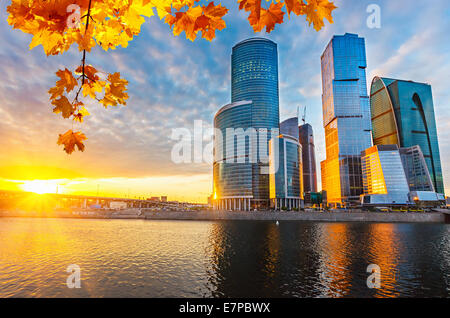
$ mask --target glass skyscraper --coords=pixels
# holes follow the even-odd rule
[[[367,93],[365,41],[357,35],[348,33],[342,36],[334,36],[326,48],[321,58],[322,84],[323,123],[325,130],[326,154],[326,160],[321,163],[323,190],[326,190],[328,203],[339,204],[346,204],[360,201],[359,197],[363,192],[361,165],[361,152],[372,145],[369,97]]]
[[[442,173],[435,118],[431,86],[426,84],[394,79],[375,77],[371,86],[371,105],[373,132],[374,144],[395,144],[401,147],[411,147],[416,145],[420,146],[422,152],[426,162],[436,192],[444,194],[443,178]]]
[[[302,147],[303,169],[304,192],[317,192],[317,182],[316,167],[315,150],[313,130],[312,126],[309,124],[305,124],[300,126],[299,127],[299,141]]]
[[[267,208],[269,204],[269,153],[268,145],[271,138],[270,132],[279,129],[279,100],[277,44],[265,38],[250,38],[235,45],[232,50],[231,77],[231,97],[232,103],[223,107],[216,115],[214,121],[214,127],[222,131],[223,137],[222,141],[216,139],[215,143],[214,176],[214,196],[219,203],[219,208],[234,209],[235,205],[242,204],[242,199],[247,207],[249,203],[252,209]],[[258,131],[258,140],[261,136],[262,129],[268,131],[267,135],[262,142],[253,138],[249,134],[244,140],[237,138],[234,142],[236,159],[245,159],[245,163],[235,163],[227,162],[228,157],[232,156],[224,147],[227,139],[226,128],[253,128]],[[249,160],[255,156],[257,160]],[[236,153],[240,149],[244,152]],[[264,153],[264,159],[260,155]]]

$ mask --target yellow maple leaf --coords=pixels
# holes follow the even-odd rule
[[[83,122],[83,118],[86,116],[89,116],[90,114],[85,107],[81,107],[74,115],[74,121],[79,121],[81,123]]]
[[[116,73],[108,75],[108,79],[109,83],[105,87],[105,96],[99,101],[104,105],[105,109],[108,105],[115,106],[118,104],[126,105],[126,100],[130,96],[125,92],[127,88],[126,87],[128,81],[120,77],[120,73],[116,71]]]

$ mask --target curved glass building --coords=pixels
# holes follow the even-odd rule
[[[231,80],[232,82],[231,98],[233,103],[245,100],[252,101],[252,126],[256,129],[266,129],[270,130],[279,128],[279,97],[277,44],[265,38],[249,38],[235,45],[232,50]],[[271,136],[267,136],[267,150],[260,151],[259,144],[257,149],[258,157],[258,163],[252,165],[253,173],[253,202],[256,208],[262,207],[266,207],[269,199],[269,179],[268,174],[261,173],[261,169],[268,168],[268,164],[261,162],[260,154],[264,153],[268,155],[268,143]]]
[[[270,155],[270,198],[271,208],[277,209],[286,209],[288,210],[299,209],[303,207],[303,203],[302,148],[297,138],[287,135],[281,135],[271,139],[269,143]]]
[[[279,129],[279,100],[277,44],[265,38],[250,38],[235,45],[232,50],[231,81],[232,86],[231,97],[232,103],[223,107],[217,113],[214,120],[214,127],[221,132],[222,138],[216,138],[215,143],[214,178],[214,195],[219,209],[252,209],[267,208],[269,204],[269,151],[268,146],[272,131]],[[232,133],[227,133],[228,128],[241,129],[240,133],[236,130]],[[259,130],[267,130],[266,135],[261,134]],[[225,149],[228,143],[230,149]]]
[[[250,143],[255,142],[254,134],[252,132],[251,122],[252,114],[252,101],[243,101],[223,106],[216,114],[214,120],[214,126],[216,130],[214,141],[214,158],[213,173],[214,199],[218,204],[217,208],[231,210],[250,210],[250,200],[253,199],[252,166],[252,161],[250,157]],[[242,128],[242,133],[241,138],[237,137],[232,142],[228,142],[229,149],[227,149],[227,139],[234,138],[231,134],[230,129],[238,130]]]
[[[426,84],[387,78],[375,77],[371,86],[371,93],[370,97],[374,145],[385,145],[394,144],[400,147],[410,147],[418,145],[423,153],[434,188],[436,192],[444,194],[444,189],[434,110],[432,94],[430,85]]]
[[[253,115],[252,122],[255,128],[279,128],[279,97],[278,74],[278,67],[277,44],[265,38],[250,38],[235,45],[232,50],[232,55],[231,78],[232,84],[231,99],[232,103],[246,100],[253,102]]]

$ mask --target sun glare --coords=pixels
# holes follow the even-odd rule
[[[33,192],[39,194],[52,193],[56,193],[57,191],[57,184],[53,182],[44,180],[34,180],[32,181],[25,181],[21,186],[22,190],[29,192]]]

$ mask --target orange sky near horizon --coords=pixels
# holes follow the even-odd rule
[[[168,201],[174,201],[198,203],[206,203],[209,193],[203,191],[210,187],[212,177],[208,174],[198,174],[200,175],[182,176],[173,176],[130,178],[121,177],[103,178],[84,178],[32,179],[10,179],[0,178],[0,189],[4,190],[21,191],[26,191],[40,193],[57,193],[113,197],[130,198],[148,198],[154,196],[168,196]],[[180,191],[180,189],[190,189],[187,191]]]

